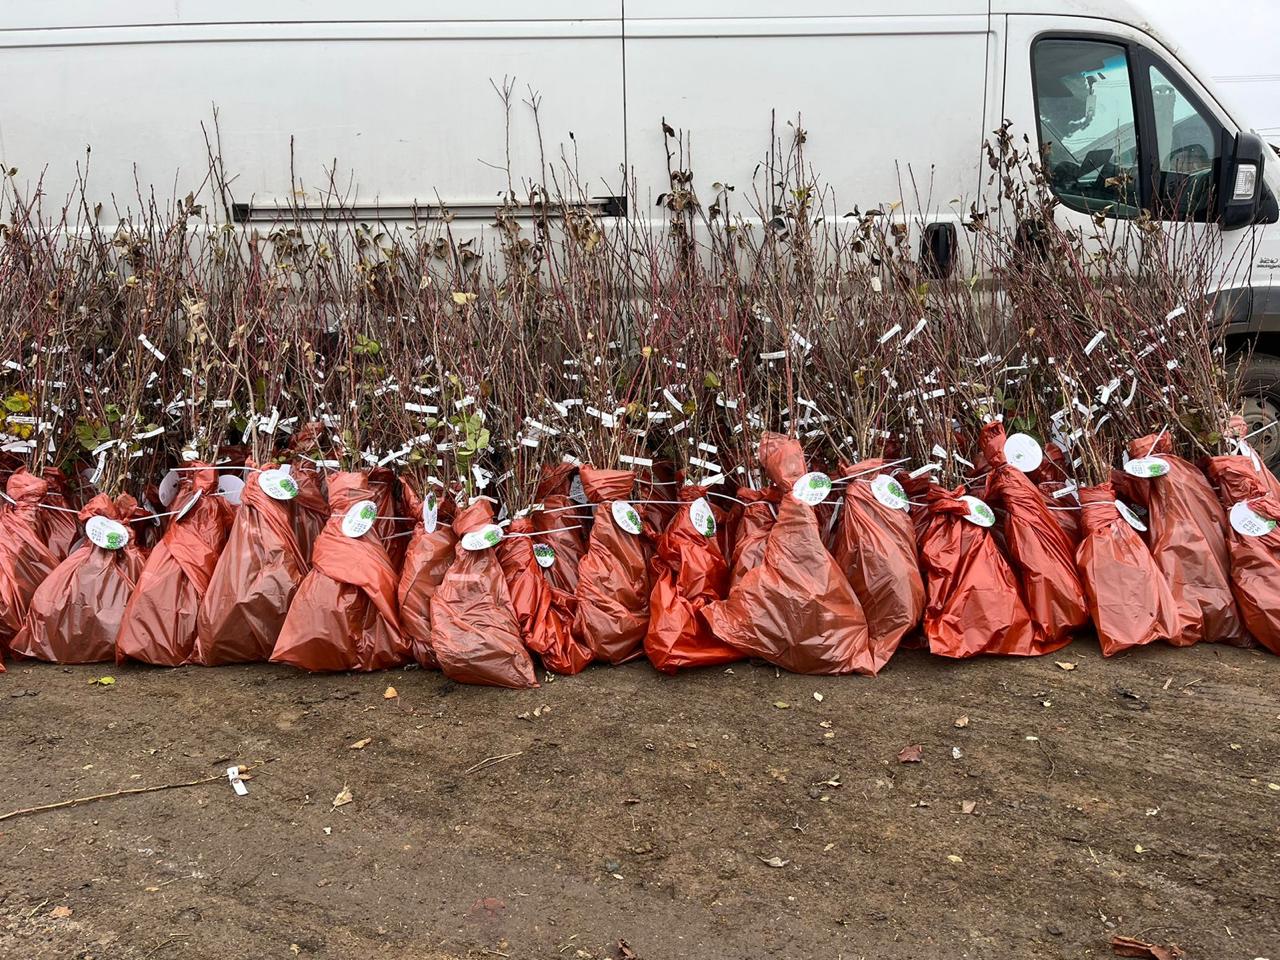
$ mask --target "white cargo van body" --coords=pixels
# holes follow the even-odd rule
[[[683,134],[700,195],[714,182],[735,185],[736,212],[746,212],[774,126],[785,139],[792,121],[807,130],[806,159],[830,190],[829,214],[901,201],[905,211],[923,211],[932,240],[946,241],[973,202],[984,203],[983,140],[1006,118],[1038,142],[1051,144],[1051,175],[1064,221],[1083,225],[1100,210],[1121,230],[1141,209],[1192,221],[1220,242],[1231,334],[1256,346],[1250,417],[1258,425],[1280,413],[1280,240],[1275,223],[1280,167],[1193,68],[1127,0],[475,0],[166,0],[11,0],[0,5],[0,160],[29,188],[42,181],[47,207],[69,193],[91,146],[89,193],[104,202],[104,223],[152,192],[162,201],[202,188],[215,107],[235,220],[266,223],[287,203],[314,204],[333,178],[357,218],[407,221],[445,205],[455,213],[454,233],[482,233],[504,191],[544,179],[543,158],[571,160],[581,193],[604,215],[643,223],[661,213],[653,199],[668,186],[662,121]],[[1273,463],[1280,460],[1279,427],[1254,439]],[[494,86],[514,79],[510,131]],[[527,104],[531,90],[540,98],[541,145]],[[1134,184],[1125,203],[1106,184],[1118,176]],[[968,270],[951,243],[952,270]]]

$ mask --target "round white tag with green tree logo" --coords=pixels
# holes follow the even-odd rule
[[[1161,477],[1169,473],[1170,467],[1168,461],[1156,456],[1149,456],[1130,459],[1124,466],[1125,472],[1135,477],[1148,479]]]
[[[1119,500],[1114,502],[1118,513],[1132,528],[1140,532],[1144,532],[1148,529],[1139,516],[1126,504]]]
[[[826,474],[819,472],[811,472],[802,476],[793,484],[792,495],[802,502],[812,506],[816,505],[824,501],[830,493],[832,486],[831,480]]]
[[[85,533],[90,542],[99,547],[108,550],[118,550],[126,546],[129,540],[129,531],[123,524],[103,516],[92,516],[85,522]]]
[[[258,474],[258,483],[262,490],[272,499],[283,501],[291,500],[297,497],[299,493],[299,488],[291,476],[282,469],[278,468],[263,471]]]
[[[689,504],[689,518],[695,529],[708,538],[713,537],[716,532],[716,522],[713,511],[706,499],[700,497]]]
[[[534,558],[538,565],[543,568],[550,568],[555,562],[555,552],[553,547],[548,544],[539,543],[533,546],[533,552]]]
[[[464,549],[473,552],[486,550],[496,546],[501,541],[503,536],[502,529],[495,524],[488,524],[480,528],[463,535],[460,542]]]
[[[624,501],[612,501],[611,506],[611,512],[616,525],[625,531],[634,535],[639,535],[642,531],[642,522],[639,514],[631,503]]]
[[[880,474],[873,479],[870,484],[872,494],[880,504],[890,509],[908,511],[910,506],[907,494],[900,482],[888,474]]]
[[[1043,461],[1043,449],[1036,439],[1025,433],[1016,433],[1007,437],[1004,446],[1004,455],[1008,463],[1024,473],[1028,473],[1037,469]]]
[[[341,523],[341,533],[350,538],[358,538],[366,534],[372,527],[377,518],[377,503],[372,500],[364,500],[353,505],[344,516]]]
[[[1232,528],[1238,533],[1247,537],[1258,537],[1267,535],[1276,529],[1277,521],[1262,516],[1252,509],[1246,501],[1241,501],[1233,506],[1229,512],[1229,517]]]
[[[994,512],[988,504],[976,497],[969,495],[965,495],[959,498],[969,507],[969,512],[965,515],[964,519],[980,527],[990,527],[994,525],[996,518]]]
[[[425,533],[430,534],[435,532],[438,527],[438,517],[439,503],[438,499],[433,491],[428,491],[422,504],[422,516]]]

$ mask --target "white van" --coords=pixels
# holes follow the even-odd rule
[[[0,162],[52,199],[68,194],[91,146],[89,192],[104,201],[104,218],[136,204],[137,185],[162,197],[183,196],[204,178],[215,108],[221,158],[232,179],[230,213],[244,224],[269,220],[333,176],[344,186],[346,209],[362,219],[406,220],[447,206],[461,225],[489,223],[509,180],[541,180],[539,133],[553,159],[569,157],[601,216],[658,216],[653,199],[668,183],[662,123],[688,133],[699,190],[716,181],[748,187],[769,144],[770,125],[800,117],[808,134],[807,157],[844,210],[900,200],[908,171],[928,192],[925,243],[947,269],[956,227],[983,192],[982,142],[1004,119],[1051,147],[1049,171],[1064,220],[1084,225],[1096,210],[1122,222],[1141,210],[1193,220],[1221,238],[1225,316],[1234,345],[1253,345],[1248,418],[1254,428],[1275,424],[1252,439],[1272,464],[1280,463],[1280,161],[1129,0],[403,0],[7,0],[0,9]],[[518,101],[540,97],[539,118],[517,101],[508,129],[496,90],[507,77]],[[1116,203],[1115,182],[1131,183],[1129,202]]]

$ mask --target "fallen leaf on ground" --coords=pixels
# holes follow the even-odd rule
[[[364,738],[352,743],[349,747],[349,749],[358,750],[362,750],[372,742],[372,738]]]
[[[818,702],[822,702],[824,700],[824,696],[819,692],[813,692],[813,699]]]
[[[394,686],[388,686],[383,693],[384,699],[394,699],[398,698],[398,693]]]
[[[778,709],[789,709],[791,705],[787,701],[778,700],[773,703],[773,706]]]
[[[1269,790],[1276,791],[1280,791],[1280,783],[1270,782],[1267,785]]]
[[[967,800],[961,802],[961,813],[966,815],[973,814],[976,808],[976,801]]]
[[[1134,848],[1134,852],[1140,854],[1146,852],[1144,847],[1137,843]]]
[[[963,863],[962,857],[952,854],[947,857],[948,861],[955,864]]]
[[[969,724],[969,719],[968,715],[962,715],[955,720],[953,725],[957,728],[966,728]]]
[[[73,912],[72,909],[64,905],[60,905],[55,907],[49,912],[49,916],[53,918],[66,918],[71,916]]]
[[[108,675],[90,680],[90,685],[95,685],[108,686],[113,685],[117,682],[114,677]]]
[[[618,956],[618,960],[639,960],[639,956],[634,951],[625,940],[619,939],[617,944]]]
[[[1146,958],[1146,960],[1179,960],[1185,956],[1177,944],[1170,944],[1166,947],[1161,946],[1134,938],[1115,934],[1111,939],[1110,944],[1115,955],[1123,957],[1138,958]]]
[[[1070,671],[1076,669],[1076,664],[1072,662],[1060,661],[1055,661],[1056,665],[1061,669],[1065,671]]]
[[[921,763],[923,759],[923,747],[919,743],[902,748],[898,755],[898,761],[901,763]]]
[[[331,807],[336,808],[353,802],[353,796],[347,785],[344,786],[334,799]]]
[[[785,860],[777,856],[767,858],[759,856],[757,858],[771,868],[782,868],[788,865],[791,861],[788,859]]]
[[[953,760],[960,760],[963,756],[961,749],[953,746],[951,753]]]

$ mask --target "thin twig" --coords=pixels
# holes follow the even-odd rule
[[[468,774],[475,772],[485,767],[509,760],[522,755],[524,751],[519,751],[514,753],[489,757],[469,768],[464,772]]]

